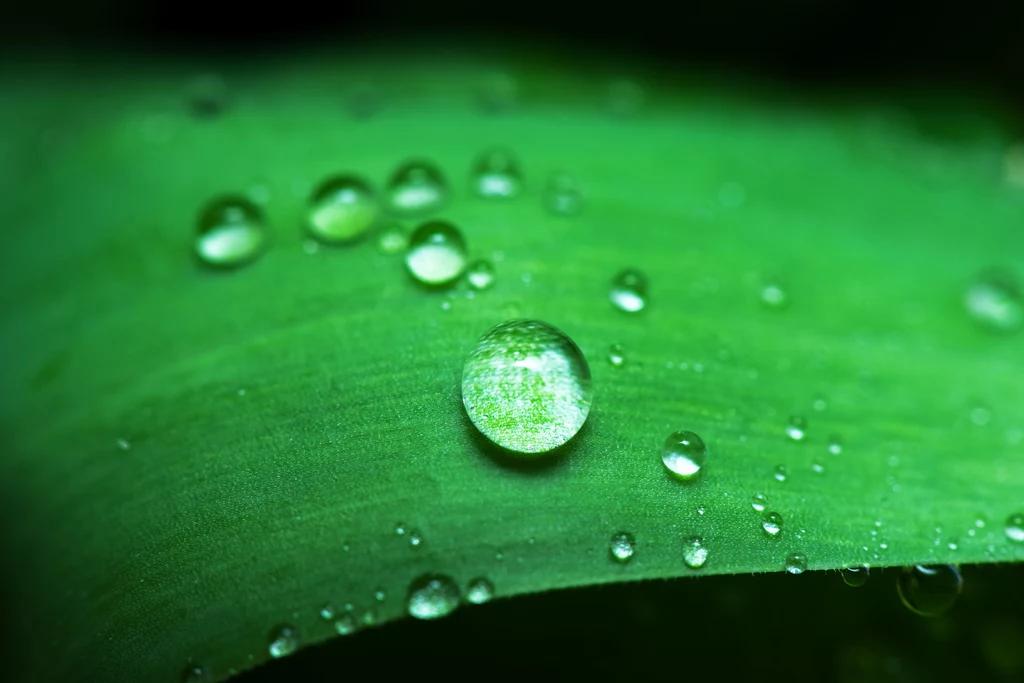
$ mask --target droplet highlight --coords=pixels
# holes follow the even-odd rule
[[[787,437],[794,441],[801,441],[805,438],[807,426],[805,417],[798,415],[793,415],[790,418],[785,430]]]
[[[480,577],[470,581],[466,590],[466,600],[472,604],[483,604],[489,602],[494,596],[495,590],[493,584],[486,578]]]
[[[271,657],[278,658],[284,657],[291,654],[297,650],[300,642],[299,635],[297,629],[290,625],[283,624],[276,627],[272,630],[269,639],[268,651]]]
[[[609,348],[609,363],[614,367],[622,367],[625,363],[625,348],[620,344],[612,344]]]
[[[488,260],[479,260],[468,266],[466,278],[468,283],[473,289],[478,291],[488,289],[494,284],[495,276],[494,266]]]
[[[479,156],[474,164],[471,174],[471,182],[473,191],[479,196],[485,198],[514,198],[520,194],[522,187],[522,175],[518,161],[509,150],[501,148],[494,148],[484,152]]]
[[[1024,514],[1012,514],[1007,520],[1004,532],[1008,539],[1016,543],[1024,543]]]

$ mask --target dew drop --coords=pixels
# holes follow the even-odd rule
[[[395,213],[405,216],[421,216],[437,210],[442,207],[447,199],[447,186],[439,169],[428,161],[410,161],[399,167],[393,174],[387,186],[387,196],[390,209]]]
[[[968,287],[965,296],[965,306],[970,316],[979,324],[991,330],[999,332],[1013,332],[1024,326],[1024,302],[1018,282],[1009,273],[994,271],[983,275]]]
[[[610,555],[616,561],[620,563],[626,563],[630,561],[635,551],[635,540],[632,534],[625,532],[620,532],[612,536],[609,546]]]
[[[830,437],[829,436],[828,451],[830,454],[837,455],[841,454],[843,448],[842,443],[839,437],[834,435]]]
[[[376,221],[379,213],[379,204],[374,193],[366,182],[354,175],[339,175],[328,178],[320,184],[311,196],[307,222],[307,228],[310,235],[323,243],[334,244],[350,242],[363,236]]]
[[[466,246],[462,235],[456,227],[449,223],[441,221],[430,221],[419,226],[411,236],[406,257],[407,268],[414,278],[425,285],[435,286],[449,284],[458,279],[466,268]]]
[[[374,599],[379,602],[384,602],[386,599],[386,592],[383,588],[378,588],[374,593]]]
[[[418,531],[414,530],[409,533],[409,545],[413,548],[417,548],[422,544],[423,540],[421,535]]]
[[[409,240],[407,233],[400,224],[394,223],[388,225],[381,230],[377,239],[377,248],[380,253],[386,255],[392,255],[400,253],[404,251],[408,248]]]
[[[705,462],[707,454],[707,448],[701,437],[693,432],[684,430],[672,433],[664,443],[661,453],[662,461],[665,467],[677,478],[686,480],[694,477],[699,473]]]
[[[645,307],[647,296],[647,279],[639,270],[628,269],[621,272],[613,279],[610,292],[610,298],[615,307],[624,312],[638,312]]]
[[[486,260],[478,260],[469,266],[467,270],[467,280],[470,286],[476,290],[482,290],[490,288],[494,282],[495,276],[493,264]]]
[[[184,669],[180,677],[181,683],[204,683],[210,679],[207,672],[202,666],[195,664],[191,664]]]
[[[493,598],[495,591],[493,584],[486,578],[480,577],[470,581],[466,590],[466,600],[472,604],[483,604],[488,602]]]
[[[785,430],[787,436],[794,441],[801,441],[805,438],[807,426],[805,417],[798,415],[794,415],[790,417]]]
[[[822,463],[815,461],[811,466],[812,471],[817,474],[822,474],[824,471],[824,467]]]
[[[785,306],[788,300],[785,290],[778,284],[768,284],[763,286],[760,292],[760,299],[765,305],[771,308],[781,308]]]
[[[545,453],[564,444],[580,430],[588,416],[593,396],[589,366],[581,351],[571,339],[556,328],[541,321],[520,319],[501,323],[484,334],[465,362],[462,379],[462,397],[467,414],[480,432],[497,445],[514,453],[530,455]]]
[[[762,512],[765,510],[769,500],[765,494],[758,492],[751,497],[751,507],[758,512]]]
[[[402,522],[397,522],[395,529],[395,534],[401,536],[407,534],[407,529],[406,525]]]
[[[227,196],[212,200],[202,211],[198,219],[195,249],[197,256],[206,264],[217,267],[235,267],[254,260],[263,250],[268,240],[268,234],[261,211],[249,200],[239,196]]]
[[[802,574],[807,568],[807,556],[800,552],[793,552],[788,555],[785,561],[785,569],[788,573],[796,575]]]
[[[327,621],[333,620],[335,616],[335,609],[332,604],[328,603],[328,604],[323,605],[319,611],[319,614],[321,618]]]
[[[510,151],[500,148],[495,148],[484,152],[479,156],[474,165],[471,173],[472,189],[478,196],[486,198],[513,198],[520,194],[522,186],[522,176],[518,161]]]
[[[452,579],[443,575],[426,574],[416,579],[410,584],[407,599],[407,611],[410,616],[420,619],[434,619],[446,616],[452,612],[459,606],[460,594],[458,587]]]
[[[1007,520],[1004,531],[1008,539],[1017,543],[1024,543],[1024,514],[1012,514]]]
[[[860,587],[866,584],[869,577],[869,568],[866,564],[861,566],[845,568],[840,571],[844,582],[851,587]]]
[[[123,438],[116,439],[116,445],[119,450],[124,451],[128,451],[131,447],[131,443],[127,440]]]
[[[683,549],[683,560],[685,565],[691,569],[700,569],[706,564],[708,557],[708,550],[703,539],[699,537],[694,537],[684,540]]]
[[[371,609],[366,610],[361,617],[361,622],[364,627],[372,627],[376,622],[376,613]]]
[[[274,628],[269,637],[268,653],[275,658],[280,658],[291,654],[299,647],[299,635],[297,629],[291,625],[283,624]]]
[[[353,633],[357,630],[358,626],[356,622],[350,614],[344,614],[334,622],[335,631],[340,635],[348,635]]]
[[[773,476],[777,481],[782,482],[786,481],[788,475],[788,471],[785,465],[780,464],[775,468]]]
[[[916,565],[904,568],[897,579],[897,590],[903,604],[914,613],[924,616],[937,616],[947,611],[955,602],[962,590],[963,581],[958,568],[950,563],[941,565]]]
[[[608,356],[610,364],[615,367],[622,367],[625,363],[625,348],[620,344],[612,344],[609,348],[609,356]]]
[[[783,519],[777,512],[769,512],[764,517],[762,521],[762,526],[766,534],[770,536],[775,536],[781,532],[783,524]]]
[[[563,172],[550,177],[544,192],[544,204],[551,213],[561,216],[574,216],[579,214],[583,207],[583,197],[582,193],[573,177]]]

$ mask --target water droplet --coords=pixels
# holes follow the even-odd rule
[[[1012,514],[1007,520],[1004,531],[1006,535],[1011,541],[1019,543],[1024,543],[1024,514]]]
[[[493,285],[495,277],[494,268],[492,264],[486,260],[478,260],[469,266],[467,270],[467,280],[470,286],[476,290],[482,290],[487,289]]]
[[[215,74],[204,74],[193,79],[186,85],[185,94],[188,107],[192,114],[198,118],[214,118],[223,113],[228,103],[228,89],[223,79]]]
[[[116,440],[116,445],[118,449],[122,451],[126,451],[130,450],[131,446],[130,442],[124,438],[120,438]]]
[[[837,455],[841,453],[843,448],[841,440],[838,436],[832,435],[834,436],[829,437],[828,452],[834,455]]]
[[[419,216],[435,211],[442,207],[447,199],[447,186],[439,169],[430,162],[422,161],[411,161],[399,167],[392,176],[387,188],[389,206],[393,212],[406,216]]]
[[[923,616],[937,616],[947,611],[955,602],[962,590],[963,581],[958,568],[950,563],[942,565],[916,565],[902,569],[897,581],[897,590],[903,604],[913,612]]]
[[[825,398],[819,396],[815,398],[812,405],[815,411],[823,411],[827,409],[827,402]]]
[[[460,277],[466,266],[466,246],[461,233],[455,226],[443,221],[432,221],[423,224],[416,229],[410,239],[406,260],[407,269],[420,283],[433,286],[449,284]]]
[[[350,614],[345,614],[335,621],[334,625],[336,632],[340,635],[348,635],[353,633],[357,630],[358,626],[356,622]]]
[[[576,344],[562,332],[544,322],[520,319],[498,324],[482,337],[467,359],[463,369],[462,386],[463,403],[472,422],[483,434],[500,447],[519,454],[538,454],[547,452],[567,442],[580,430],[588,416],[593,396],[589,366]]]
[[[785,561],[785,568],[787,572],[795,575],[802,574],[807,568],[807,557],[803,553],[797,552],[793,552],[788,555]]]
[[[376,614],[372,609],[368,609],[368,610],[364,612],[360,619],[363,626],[368,627],[372,627],[376,622]]]
[[[206,264],[219,267],[235,267],[254,260],[263,250],[269,239],[261,211],[249,200],[239,196],[227,196],[212,200],[202,211],[198,219],[195,249],[197,256]]]
[[[788,475],[788,471],[785,465],[780,464],[775,468],[773,476],[777,481],[782,482],[786,481]]]
[[[635,540],[632,534],[625,532],[620,532],[611,537],[609,547],[610,553],[613,559],[620,563],[626,563],[631,559],[635,551]]]
[[[794,441],[801,441],[805,438],[807,425],[805,417],[798,415],[793,415],[790,418],[785,430],[788,437]]]
[[[676,477],[682,479],[689,479],[695,477],[700,471],[704,464],[707,454],[707,448],[701,437],[694,432],[683,430],[671,434],[663,444],[661,455],[664,466]]]
[[[379,213],[379,205],[376,197],[368,184],[360,178],[350,175],[340,175],[328,178],[318,186],[310,199],[307,227],[310,235],[324,243],[346,243],[362,237],[376,221]]]
[[[708,557],[708,550],[704,543],[703,539],[699,537],[693,537],[688,539],[684,540],[683,549],[683,560],[685,565],[691,569],[700,569],[706,564]]]
[[[452,579],[446,576],[428,574],[418,578],[410,584],[407,600],[407,611],[412,617],[420,619],[433,619],[443,617],[449,614],[458,607],[460,599],[459,589]]]
[[[561,173],[555,175],[549,180],[544,192],[544,204],[551,213],[562,216],[574,216],[580,213],[583,207],[583,196],[574,178],[567,174]]]
[[[386,591],[382,588],[378,588],[374,593],[374,599],[379,602],[382,602],[386,600]]]
[[[623,366],[625,362],[625,348],[620,344],[612,344],[609,349],[609,361],[612,366],[617,367]]]
[[[504,557],[504,556],[501,550],[497,551],[495,555],[495,559],[500,562],[501,561],[503,561]]]
[[[817,474],[822,474],[824,471],[824,466],[819,462],[815,461],[811,467],[812,471]]]
[[[610,293],[610,298],[613,304],[620,310],[626,312],[637,312],[645,308],[648,288],[646,277],[639,271],[632,269],[628,269],[619,273],[612,282]]]
[[[845,568],[841,570],[841,574],[844,581],[847,585],[854,587],[860,587],[866,584],[869,577],[869,568],[866,564],[861,566]]]
[[[706,510],[704,506],[697,506],[696,510],[699,516],[703,516],[705,514]]]
[[[486,578],[480,577],[470,581],[467,585],[466,596],[467,601],[473,604],[482,604],[488,602],[493,598],[495,590],[493,584]]]
[[[268,653],[275,658],[279,658],[289,655],[299,648],[299,635],[296,628],[287,624],[283,624],[276,627],[272,630],[269,639]]]
[[[335,613],[335,607],[329,603],[322,606],[319,612],[321,618],[327,621],[334,619]]]
[[[419,547],[422,543],[422,537],[418,531],[414,530],[409,534],[409,545],[414,548]]]
[[[1024,323],[1024,301],[1017,281],[1009,273],[994,271],[983,275],[970,285],[965,295],[965,303],[968,313],[976,322],[989,329],[999,332],[1012,332],[1021,328]]]
[[[610,114],[619,117],[626,117],[636,115],[643,105],[644,97],[644,92],[640,85],[632,81],[626,80],[617,80],[610,83],[607,90],[605,104]]]
[[[758,492],[751,497],[751,507],[758,512],[763,512],[768,504],[768,499],[765,494]]]
[[[396,525],[395,530],[396,535],[404,535],[407,533],[407,529],[406,525],[402,522],[398,522]]]
[[[518,162],[513,154],[509,150],[498,148],[484,151],[477,159],[471,173],[473,191],[479,196],[487,198],[512,198],[521,194],[522,176]]]
[[[182,683],[204,683],[210,679],[205,669],[199,665],[193,664],[186,667],[183,671],[180,678]]]
[[[781,532],[783,524],[783,519],[777,512],[769,512],[764,517],[762,521],[762,526],[765,532],[770,536],[775,536]]]
[[[958,549],[958,545],[956,541],[952,541],[948,542],[947,547],[949,550],[954,551]]]
[[[760,294],[761,301],[770,308],[782,308],[787,302],[788,298],[784,289],[777,284],[769,284],[762,287]]]
[[[404,251],[408,248],[409,239],[403,227],[399,224],[389,224],[380,231],[377,240],[377,248],[380,253],[386,255],[392,255],[400,253]]]

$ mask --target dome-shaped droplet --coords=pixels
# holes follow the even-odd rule
[[[458,279],[466,268],[466,247],[463,237],[457,228],[449,223],[441,221],[431,221],[419,226],[411,236],[405,262],[409,271],[419,282],[433,286],[448,284]]]
[[[763,512],[768,504],[768,497],[764,494],[759,492],[754,494],[751,499],[751,507],[758,512]]]
[[[436,211],[446,203],[448,193],[446,183],[439,169],[428,161],[411,161],[399,167],[392,176],[388,184],[387,193],[389,207],[394,213],[406,216],[421,216]]]
[[[1024,514],[1012,514],[1007,520],[1004,531],[1007,538],[1014,542],[1020,543],[1024,543]]]
[[[407,610],[410,616],[420,619],[434,619],[448,615],[458,607],[460,599],[460,593],[458,587],[452,579],[446,576],[429,574],[419,577],[410,584],[407,599]]]
[[[805,438],[807,426],[806,419],[800,415],[794,415],[790,417],[785,430],[787,436],[794,441],[801,441]]]
[[[782,308],[788,303],[788,296],[782,286],[776,283],[763,285],[760,294],[761,301],[767,306],[771,308]]]
[[[612,536],[609,545],[610,556],[616,561],[620,563],[626,563],[631,559],[635,551],[635,540],[632,534],[625,532],[620,532]]]
[[[781,532],[783,524],[783,519],[777,512],[769,512],[763,517],[762,526],[766,534],[770,536],[775,536]]]
[[[661,455],[664,466],[676,477],[682,479],[690,479],[696,476],[703,466],[707,455],[707,448],[701,437],[694,432],[683,430],[671,434],[663,444]]]
[[[319,611],[320,617],[326,621],[330,621],[334,619],[335,615],[335,609],[333,605],[328,603],[322,606]]]
[[[847,585],[854,587],[860,587],[866,584],[870,571],[868,566],[862,565],[842,569],[841,574],[844,581]]]
[[[392,223],[382,228],[377,237],[377,248],[380,253],[386,255],[391,255],[403,252],[408,248],[409,238],[406,232],[402,226],[396,223]]]
[[[612,366],[617,367],[621,367],[625,362],[625,348],[620,344],[612,344],[609,348],[609,361]]]
[[[193,664],[186,667],[183,671],[180,677],[181,683],[205,683],[211,679],[206,669],[199,665]]]
[[[213,200],[203,209],[198,219],[195,252],[204,263],[218,267],[235,267],[251,261],[261,254],[269,240],[262,213],[252,201],[240,196],[228,196]]]
[[[335,631],[340,635],[348,635],[353,633],[358,629],[358,625],[354,618],[349,614],[344,614],[334,622]]]
[[[277,658],[286,656],[297,650],[300,642],[299,635],[297,629],[290,625],[283,624],[276,627],[271,631],[269,638],[268,652],[272,657]]]
[[[615,307],[622,311],[634,313],[642,310],[647,304],[647,279],[639,270],[629,269],[621,272],[613,279],[610,292],[610,298]]]
[[[493,584],[486,578],[480,577],[470,581],[466,590],[466,597],[467,601],[473,604],[482,604],[488,602],[493,598],[495,590]]]
[[[580,213],[583,207],[583,195],[577,183],[573,177],[564,173],[559,173],[550,178],[545,188],[543,198],[544,204],[551,213],[561,216],[574,216]]]
[[[683,560],[685,565],[691,569],[700,569],[706,564],[708,557],[708,550],[703,539],[699,537],[693,537],[684,540],[683,547]]]
[[[337,175],[329,178],[320,184],[314,192],[310,200],[307,227],[309,234],[323,243],[341,243],[350,242],[364,235],[377,220],[379,213],[378,200],[368,184],[358,177],[351,175]]]
[[[793,552],[788,555],[785,561],[785,568],[788,573],[795,574],[800,574],[807,570],[807,557],[803,553],[797,552]]]
[[[777,465],[773,472],[773,476],[777,481],[782,482],[786,481],[788,474],[788,470],[785,465],[779,464],[781,465]]]
[[[468,266],[466,278],[470,286],[476,290],[482,290],[490,288],[494,284],[495,274],[493,265],[488,260],[479,260]]]
[[[971,317],[982,326],[997,332],[1014,332],[1024,326],[1024,301],[1019,284],[1011,274],[1000,271],[995,271],[984,274],[968,287],[965,296],[965,306]]]
[[[479,196],[487,198],[513,198],[520,194],[522,187],[522,176],[519,164],[514,155],[508,149],[496,148],[483,152],[477,159],[471,171],[471,183],[473,191]]]
[[[589,414],[593,396],[589,366],[576,344],[566,335],[549,324],[534,320],[512,320],[495,326],[481,338],[465,362],[462,379],[462,398],[468,415],[475,426],[494,443],[512,452],[529,455],[544,453],[564,444],[580,430]]]
[[[942,565],[916,565],[904,568],[897,579],[897,591],[905,606],[915,613],[924,616],[937,616],[947,611],[954,603],[962,590],[963,582],[959,569],[955,565],[946,564]]]

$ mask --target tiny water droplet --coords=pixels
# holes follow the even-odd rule
[[[612,366],[617,367],[623,366],[625,362],[625,349],[623,345],[619,344],[612,344],[609,349],[609,361]]]
[[[335,631],[340,635],[348,635],[353,633],[357,630],[358,626],[356,622],[350,614],[344,614],[334,622]]]
[[[322,606],[319,612],[321,618],[327,621],[334,619],[335,613],[335,607],[329,603]]]
[[[487,198],[513,198],[520,194],[522,186],[522,176],[518,161],[508,149],[496,148],[484,152],[477,158],[471,173],[473,191],[479,196]]]
[[[663,444],[661,455],[664,466],[677,478],[686,480],[695,477],[701,470],[705,462],[707,454],[707,448],[700,436],[691,431],[684,430],[672,433]]]
[[[386,600],[386,592],[383,588],[378,588],[374,593],[374,599],[379,602],[382,602]]]
[[[470,286],[476,290],[482,290],[490,288],[494,284],[495,274],[493,265],[488,260],[478,260],[469,266],[467,270],[467,280]]]
[[[635,551],[635,540],[632,534],[625,532],[620,532],[612,536],[609,546],[609,550],[612,558],[619,563],[627,563],[632,557]]]
[[[705,514],[706,510],[704,506],[698,506],[696,510],[699,516],[703,516]]]
[[[1007,520],[1004,531],[1007,538],[1016,543],[1024,543],[1024,514],[1012,514]]]
[[[551,213],[562,216],[574,216],[580,213],[583,207],[583,197],[582,193],[573,177],[564,173],[560,173],[553,176],[548,182],[544,192],[544,204]]]
[[[1020,329],[1024,323],[1024,302],[1018,282],[1011,274],[999,271],[992,271],[981,276],[968,287],[965,296],[965,305],[970,316],[980,325],[997,332],[1013,332]]]
[[[782,482],[786,481],[788,475],[788,471],[785,465],[780,464],[775,468],[773,476],[777,481]]]
[[[197,256],[206,264],[218,267],[236,267],[252,261],[261,254],[268,240],[268,234],[261,211],[248,199],[238,196],[226,196],[213,200],[204,207],[198,219],[195,249]]]
[[[956,541],[952,541],[948,542],[947,547],[949,550],[954,551],[958,549],[958,545]]]
[[[897,590],[902,603],[914,613],[924,616],[937,616],[947,611],[955,602],[962,590],[963,580],[958,568],[950,563],[941,565],[916,565],[904,568],[897,579]]]
[[[768,504],[768,499],[765,494],[758,492],[751,497],[751,507],[758,512],[763,512]]]
[[[691,569],[700,569],[706,564],[708,557],[708,550],[703,539],[699,537],[694,537],[684,540],[683,549],[683,560],[685,565]]]
[[[869,577],[869,568],[866,564],[861,566],[845,568],[840,571],[843,579],[846,584],[852,587],[860,587],[866,584]]]
[[[828,452],[834,455],[841,454],[843,448],[841,440],[838,436],[832,435],[834,436],[829,437]]]
[[[793,552],[788,555],[785,561],[785,568],[788,573],[798,575],[803,573],[807,568],[807,556],[800,552]]]
[[[409,545],[414,548],[419,547],[422,543],[423,539],[419,532],[414,530],[409,533]]]
[[[495,590],[493,584],[486,578],[480,577],[470,581],[466,590],[466,600],[472,604],[483,604],[490,601],[493,598]]]
[[[812,405],[815,411],[823,411],[827,409],[827,402],[825,398],[819,396],[815,398]]]
[[[789,421],[786,427],[786,434],[792,441],[801,441],[805,438],[807,426],[805,417],[798,415],[794,415],[789,418]]]
[[[811,468],[814,473],[818,474],[822,474],[824,471],[824,467],[821,463],[816,461],[812,464]]]
[[[428,161],[412,161],[404,164],[395,171],[388,184],[387,191],[389,206],[393,212],[406,216],[420,216],[440,209],[446,201],[448,192],[445,181],[439,169]]]
[[[363,626],[368,627],[372,627],[376,622],[376,613],[371,609],[369,609],[363,613],[360,620]]]
[[[122,451],[126,451],[130,450],[131,446],[130,442],[124,438],[120,438],[116,440],[116,445],[118,449]]]
[[[765,532],[770,536],[775,536],[781,532],[783,524],[783,519],[777,512],[769,512],[764,517],[762,521],[762,526]]]
[[[461,233],[454,225],[441,221],[430,221],[419,226],[412,235],[409,241],[409,249],[406,256],[406,264],[409,271],[415,279],[424,284],[434,286],[449,284],[458,279],[465,269],[467,253],[465,242]]]
[[[396,525],[395,530],[396,535],[404,535],[407,533],[407,529],[406,525],[402,522],[398,522]]]
[[[451,613],[458,607],[461,596],[458,587],[452,579],[443,575],[428,574],[419,577],[410,584],[407,599],[407,611],[410,616],[420,619],[433,619],[443,617]]]
[[[648,283],[646,278],[640,271],[633,269],[628,269],[621,272],[613,279],[610,292],[610,298],[615,307],[624,312],[640,312],[646,305]]]
[[[504,557],[504,556],[501,550],[497,551],[495,555],[495,559],[500,562],[501,561],[503,561]]]
[[[767,307],[779,309],[785,306],[788,301],[788,297],[785,290],[779,285],[774,283],[764,285],[760,292],[760,299]]]
[[[548,452],[564,444],[580,430],[588,416],[593,396],[589,366],[581,351],[571,339],[558,329],[541,321],[518,319],[499,324],[484,334],[465,362],[462,378],[462,396],[466,412],[477,429],[497,445],[513,453],[534,455]]]
[[[401,225],[396,223],[392,223],[383,228],[380,232],[377,239],[377,248],[380,253],[386,255],[392,255],[400,253],[404,251],[408,248],[409,240],[407,233]]]
[[[182,683],[205,683],[210,679],[206,671],[201,665],[193,664],[186,667],[183,671],[180,678]]]
[[[290,625],[283,624],[274,628],[271,632],[269,638],[268,652],[272,657],[277,658],[283,657],[291,654],[298,648],[300,640],[298,632],[296,628]]]
[[[311,196],[307,222],[307,228],[310,235],[323,243],[332,244],[351,242],[363,236],[376,221],[379,213],[378,200],[369,185],[363,180],[353,175],[337,175],[327,179],[318,186]]]

